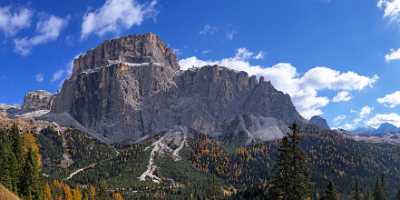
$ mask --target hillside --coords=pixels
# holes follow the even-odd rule
[[[44,164],[44,172],[49,175],[49,179],[62,179],[71,184],[95,184],[102,181],[107,183],[109,191],[119,191],[129,199],[142,197],[160,199],[181,197],[187,195],[215,195],[222,199],[224,192],[229,191],[233,192],[250,185],[270,179],[276,158],[277,142],[261,142],[249,144],[243,146],[227,138],[213,138],[192,130],[185,130],[177,128],[175,132],[167,132],[144,140],[137,144],[111,146],[100,143],[77,131],[68,131],[61,137],[51,129],[43,131],[39,137]],[[385,175],[388,185],[394,186],[388,189],[390,194],[395,194],[400,174],[400,159],[399,154],[400,146],[387,144],[359,142],[328,130],[320,130],[315,127],[309,126],[303,130],[301,147],[306,152],[311,168],[315,194],[323,192],[328,180],[332,181],[337,187],[337,191],[345,198],[351,194],[353,188],[348,184],[357,179],[362,183],[365,190],[372,190],[377,177]],[[65,156],[62,152],[69,152],[69,156],[73,162],[69,167],[61,165]],[[63,148],[62,142],[62,137],[66,139],[69,148]]]

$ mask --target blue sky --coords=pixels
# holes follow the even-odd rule
[[[204,64],[221,64],[259,76],[264,76],[279,89],[291,95],[298,110],[306,117],[318,114],[326,118],[331,126],[351,129],[358,126],[376,126],[387,121],[400,127],[400,91],[400,62],[400,14],[400,0],[251,0],[217,0],[188,1],[184,0],[169,1],[165,0],[152,1],[138,0],[97,0],[85,1],[77,0],[61,1],[43,0],[27,1],[1,0],[0,5],[0,103],[21,104],[25,93],[30,90],[43,89],[55,92],[59,89],[63,80],[67,77],[74,57],[99,44],[104,40],[124,35],[148,32],[156,33],[177,52],[182,68]]]

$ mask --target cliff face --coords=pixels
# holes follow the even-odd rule
[[[96,48],[75,60],[73,73],[70,79],[66,80],[61,91],[55,98],[51,109],[53,114],[68,114],[87,129],[111,142],[119,142],[129,140],[133,141],[147,135],[155,134],[163,130],[178,126],[186,126],[206,134],[214,135],[224,132],[224,127],[240,115],[250,114],[255,117],[273,118],[287,124],[295,122],[305,123],[305,121],[298,113],[292,103],[289,96],[278,91],[268,82],[249,76],[244,72],[236,72],[220,66],[207,66],[194,70],[180,71],[175,55],[155,34],[149,34],[130,36],[105,42]]]
[[[28,112],[40,110],[50,110],[51,104],[52,98],[53,100],[53,95],[50,93],[46,91],[40,90],[36,91],[29,92],[27,93],[24,98],[24,102],[22,106],[22,111],[24,112]]]
[[[319,116],[313,116],[310,120],[309,122],[314,125],[315,125],[320,128],[323,129],[330,130],[330,128],[326,120],[323,118]]]

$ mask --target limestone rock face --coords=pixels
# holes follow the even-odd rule
[[[314,116],[310,119],[310,123],[320,128],[329,130],[330,128],[326,120],[323,118],[319,116]]]
[[[40,90],[36,91],[29,92],[27,93],[24,98],[24,102],[22,106],[22,111],[24,112],[28,112],[42,110],[50,110],[51,104],[53,97],[54,96],[50,93],[46,91]]]
[[[67,114],[72,117],[84,127],[101,138],[107,138],[107,142],[114,143],[132,141],[178,126],[184,126],[209,135],[216,135],[223,132],[227,124],[239,116],[247,114],[265,119],[273,118],[277,121],[288,124],[295,122],[302,123],[307,123],[297,112],[288,95],[276,90],[270,83],[255,77],[250,77],[244,72],[238,72],[219,66],[206,66],[196,69],[181,71],[172,50],[163,43],[157,35],[149,34],[129,36],[105,42],[98,47],[81,56],[75,60],[73,72],[70,79],[66,80],[60,93],[56,96],[52,105],[52,116]],[[259,120],[259,128],[267,120]]]

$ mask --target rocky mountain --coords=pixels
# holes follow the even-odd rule
[[[400,133],[400,128],[393,125],[394,124],[386,123],[382,123],[378,128],[368,127],[362,127],[352,131],[353,133],[361,135],[365,135],[380,136],[387,134]]]
[[[24,100],[22,107],[23,112],[29,112],[41,110],[50,110],[51,104],[53,97],[54,96],[50,93],[46,91],[42,90],[38,90],[36,91],[29,92],[25,95]]]
[[[243,121],[238,126],[254,137],[261,139],[272,138],[268,135],[271,131],[280,130],[279,134],[287,131],[280,128],[294,122],[301,123],[308,123],[297,112],[288,95],[276,90],[269,82],[255,76],[249,77],[247,73],[234,71],[221,66],[205,66],[201,68],[184,71],[180,70],[175,54],[157,35],[150,33],[140,35],[134,35],[106,41],[102,44],[76,59],[71,77],[64,82],[61,92],[55,96],[51,108],[51,113],[46,116],[48,120],[53,120],[65,125],[74,127],[90,133],[97,138],[109,143],[118,143],[124,141],[134,141],[172,128],[178,125],[190,128],[205,134],[215,136],[225,133],[233,122],[239,120]],[[46,105],[33,105],[41,107]]]
[[[384,123],[380,125],[374,132],[375,135],[380,135],[388,133],[395,133],[400,132],[400,128],[397,127],[392,124],[388,123]]]
[[[323,129],[327,129],[329,130],[330,128],[326,120],[323,118],[319,116],[314,116],[308,121],[312,124],[318,126],[318,127]]]

